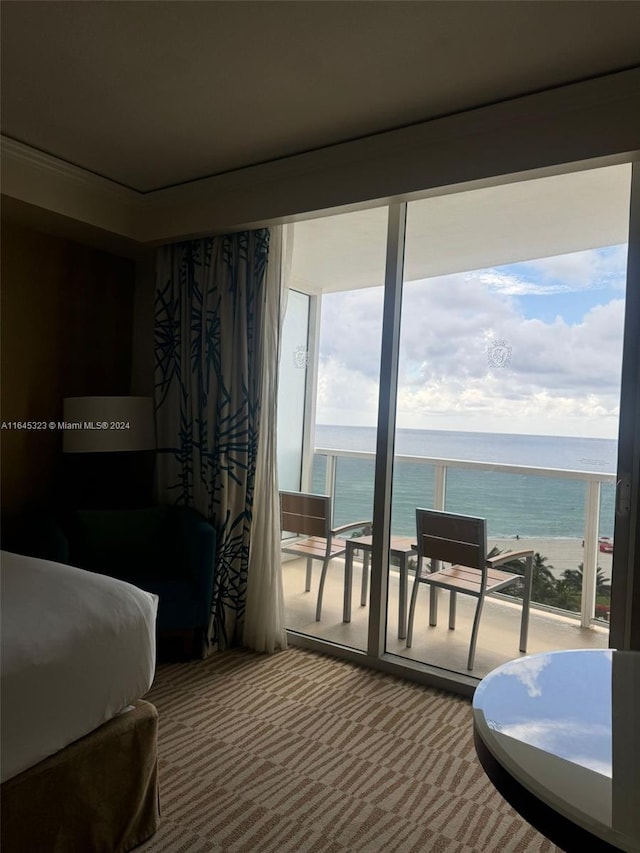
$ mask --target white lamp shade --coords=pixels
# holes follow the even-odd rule
[[[71,397],[64,400],[64,421],[63,450],[67,453],[93,453],[139,451],[156,449],[152,398],[143,397],[132,397],[103,396],[105,397]]]

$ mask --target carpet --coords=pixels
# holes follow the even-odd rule
[[[519,817],[494,789],[475,758],[470,704],[467,700],[309,651],[293,648],[268,657],[237,648],[191,663],[160,665],[148,700],[158,707],[161,822],[157,835],[137,849],[142,853],[348,853],[469,853],[473,851],[499,851],[503,853],[546,853],[557,849]]]

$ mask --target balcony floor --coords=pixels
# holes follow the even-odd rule
[[[287,628],[312,636],[362,650],[366,649],[369,608],[360,606],[361,564],[354,562],[351,623],[342,622],[344,568],[342,559],[334,559],[329,567],[325,587],[321,622],[315,622],[315,609],[321,563],[314,560],[311,592],[304,592],[306,562],[303,558],[283,562],[283,577]],[[448,592],[440,592],[438,626],[428,626],[429,591],[424,584],[419,588],[412,648],[407,650],[405,640],[398,639],[398,574],[392,570],[389,582],[389,628],[387,634],[387,652],[447,669],[467,673],[466,663],[476,600],[466,595],[458,595],[456,630],[448,630]],[[518,649],[521,613],[521,606],[489,597],[485,601],[478,638],[473,676],[481,677],[508,660],[522,656]],[[531,608],[529,628],[528,654],[554,650],[585,648],[608,648],[608,627],[581,628],[578,620]],[[411,574],[409,580],[409,596],[414,581]]]

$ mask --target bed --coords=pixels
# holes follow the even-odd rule
[[[0,576],[2,603],[0,686],[1,723],[0,782],[3,852],[45,850],[49,853],[85,852],[92,853],[125,853],[155,832],[159,819],[157,777],[157,714],[154,707],[141,699],[151,686],[155,669],[155,625],[157,597],[123,581],[49,561],[0,552]]]

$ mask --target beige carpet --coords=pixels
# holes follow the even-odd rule
[[[469,851],[555,851],[555,846],[538,834],[507,805],[484,775],[473,750],[470,703],[459,698],[297,648],[269,657],[237,649],[194,663],[161,665],[148,699],[158,707],[160,718],[161,829],[137,851],[260,853],[340,853],[344,851],[465,853]]]

